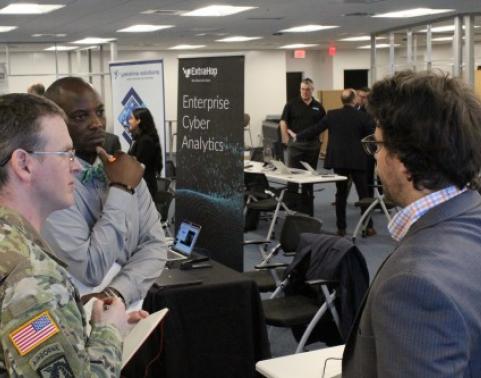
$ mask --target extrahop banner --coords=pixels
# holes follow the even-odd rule
[[[214,259],[241,272],[243,265],[243,219],[242,215],[243,203],[243,136],[244,90],[244,57],[239,56],[223,57],[184,58],[179,60],[177,139],[176,223],[186,220],[202,225],[198,245],[208,250]]]
[[[164,77],[163,72],[163,60],[152,60],[148,61],[134,61],[110,63],[109,65],[112,89],[112,105],[114,121],[114,133],[120,137],[123,151],[127,151],[131,144],[132,140],[129,130],[128,120],[133,110],[137,108],[144,107],[149,109],[154,119],[162,147],[164,167],[165,167],[166,146],[165,125]]]

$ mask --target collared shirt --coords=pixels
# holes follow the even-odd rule
[[[131,194],[121,189],[113,187],[109,188],[106,182],[93,176],[91,180],[81,183],[82,170],[75,179],[75,206],[52,213],[48,218],[42,231],[42,235],[49,243],[58,257],[68,264],[68,270],[74,277],[85,285],[93,287],[99,285],[115,262],[123,267],[109,285],[120,292],[127,304],[144,298],[148,290],[161,273],[165,264],[167,246],[157,210],[143,179],[135,189],[135,193]],[[83,168],[90,169],[92,165],[79,159]]]
[[[453,185],[429,194],[412,203],[397,213],[395,215],[389,223],[388,228],[392,238],[399,241],[406,235],[412,225],[429,210],[468,190],[466,188],[460,189]]]
[[[86,334],[87,319],[80,299],[65,270],[52,255],[50,249],[27,220],[13,210],[0,206],[0,312],[0,377],[31,377],[36,376],[53,377],[62,372],[64,376],[114,378],[120,375],[122,351],[122,342],[120,333],[114,326],[95,324],[90,334]],[[20,331],[29,327],[30,331],[18,337]],[[41,319],[34,327],[32,322]]]
[[[297,133],[318,123],[326,114],[324,107],[318,101],[313,98],[310,104],[308,105],[304,102],[300,96],[288,102],[285,106],[282,114],[281,119],[287,123],[289,129]]]

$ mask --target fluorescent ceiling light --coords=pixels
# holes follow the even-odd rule
[[[46,4],[24,3],[14,3],[16,4],[11,4],[1,9],[0,10],[0,14],[45,14],[64,7],[66,5],[60,4]]]
[[[215,41],[220,42],[244,42],[248,41],[261,39],[263,37],[256,37],[238,36],[233,36],[229,37],[223,38]]]
[[[191,16],[208,17],[206,16],[216,17],[227,16],[257,8],[258,7],[246,6],[241,6],[219,5],[212,5],[206,7],[197,9],[192,11],[180,14],[183,16]]]
[[[355,42],[370,41],[371,37],[369,36],[356,36],[354,37],[349,37],[341,39],[338,41],[351,42]],[[385,37],[376,37],[376,40],[384,40],[387,38]]]
[[[390,46],[390,44],[385,43],[383,44],[376,44],[376,49],[379,48],[389,48]],[[371,47],[371,45],[364,45],[362,46],[356,48],[358,49],[370,49]],[[394,47],[398,47],[401,45],[397,44],[394,44]]]
[[[442,9],[420,8],[416,8],[412,9],[408,9],[399,11],[389,12],[381,14],[376,14],[371,17],[388,18],[406,18],[433,15],[450,12],[454,11],[454,9]]]
[[[0,32],[7,32],[11,31],[18,28],[16,27],[18,26],[0,26]]]
[[[305,44],[300,43],[296,44],[293,44],[281,46],[280,48],[285,49],[293,49],[304,48],[318,46],[318,44]]]
[[[198,49],[206,47],[206,45],[193,45],[185,44],[181,44],[179,45],[173,46],[168,49],[173,50],[185,50],[194,49]]]
[[[44,51],[66,51],[73,50],[77,48],[76,46],[75,46],[57,45],[55,46],[51,46],[47,48],[44,49]]]
[[[102,38],[92,37],[88,37],[83,39],[72,42],[70,43],[81,44],[101,44],[113,41],[116,39],[112,38]]]
[[[294,33],[298,32],[311,32],[336,28],[340,27],[339,26],[335,26],[317,25],[304,25],[302,26],[293,27],[279,31],[282,32]]]
[[[48,33],[35,33],[37,34],[32,34],[32,37],[37,38],[43,37],[47,37],[62,38],[67,36],[67,34],[63,33],[56,33],[58,34],[52,33],[54,34]]]
[[[452,41],[453,40],[453,36],[449,37],[450,36],[446,37],[440,37],[432,38],[431,41],[436,42],[448,41]]]
[[[444,25],[446,26],[433,27],[431,28],[431,32],[436,33],[450,32],[454,32],[455,28],[455,26],[453,25]],[[477,25],[472,28],[477,29],[481,27]],[[427,29],[422,29],[424,30],[420,30],[420,32],[427,32]],[[462,28],[464,29],[464,25]]]
[[[133,33],[142,32],[152,32],[156,31],[171,28],[175,26],[173,25],[158,25],[140,24],[136,24],[138,25],[133,25],[129,27],[117,30],[117,32],[129,32]]]

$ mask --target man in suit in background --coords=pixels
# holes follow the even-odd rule
[[[336,174],[350,177],[354,183],[360,200],[368,196],[368,186],[366,173],[367,165],[367,156],[361,145],[361,139],[373,132],[373,125],[370,118],[364,113],[355,109],[356,92],[352,89],[346,89],[341,93],[342,108],[330,110],[324,118],[319,123],[296,134],[295,139],[299,141],[312,138],[327,129],[329,130],[329,142],[325,162],[325,168],[334,170]],[[337,181],[336,186],[336,219],[338,235],[344,236],[346,232],[346,205],[349,192],[347,181]],[[367,236],[375,235],[375,231],[372,226],[371,220],[367,230]]]
[[[478,377],[481,371],[481,234],[481,197],[475,189],[478,183],[481,166],[481,103],[471,90],[459,80],[436,74],[406,71],[376,83],[369,96],[369,110],[376,120],[377,127],[374,135],[365,139],[364,146],[377,159],[377,171],[383,183],[386,196],[403,208],[388,225],[391,236],[400,243],[382,265],[373,281],[365,302],[354,324],[346,345],[343,361],[343,377],[369,378],[414,377],[432,378],[455,377]]]

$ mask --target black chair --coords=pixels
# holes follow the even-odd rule
[[[154,198],[154,203],[160,216],[161,225],[167,235],[172,236],[170,229],[170,225],[168,217],[171,204],[174,198],[174,194],[169,191],[156,191]]]
[[[263,249],[260,250],[262,258],[261,263],[256,266],[257,270],[244,272],[243,274],[255,281],[258,287],[260,292],[273,292],[280,283],[279,277],[282,277],[286,267],[283,265],[277,270],[272,269],[268,270],[262,269],[262,266],[270,263],[271,258],[281,252],[288,256],[294,255],[299,243],[301,233],[321,233],[322,221],[299,213],[287,215],[282,226],[280,234],[279,242],[275,243],[266,253]],[[269,240],[258,240],[256,241],[247,241],[243,245],[254,245],[265,246],[273,243]]]
[[[303,351],[306,344],[321,341],[329,345],[338,345],[344,343],[348,335],[357,311],[368,288],[369,282],[369,275],[364,258],[356,246],[348,239],[330,235],[320,234],[302,234],[294,260],[286,269],[285,278],[280,286],[269,299],[263,301],[263,308],[267,325],[291,328],[296,338],[299,342],[296,353]],[[283,292],[284,296],[278,296]]]
[[[262,173],[258,173],[244,172],[245,198],[245,209],[244,211],[246,220],[245,225],[245,231],[256,229],[261,214],[262,212],[275,213],[270,217],[271,221],[267,238],[268,240],[272,235],[274,226],[277,218],[278,213],[276,210],[279,204],[282,204],[282,199],[284,195],[285,188],[281,189],[277,189],[270,187],[266,176]]]
[[[175,180],[176,176],[176,168],[174,162],[171,160],[167,160],[166,163],[165,169],[166,177],[171,178],[169,179]]]
[[[157,184],[157,190],[161,192],[174,192],[172,185],[173,181],[171,179],[164,177],[158,177],[156,178]]]

